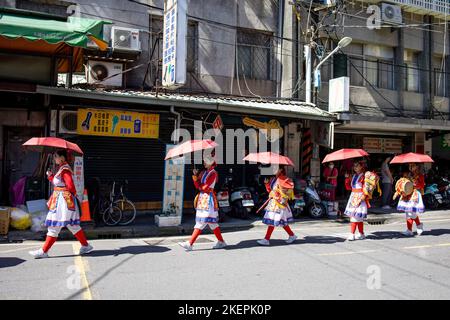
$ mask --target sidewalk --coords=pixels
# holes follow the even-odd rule
[[[195,216],[192,214],[184,214],[182,225],[173,227],[156,227],[154,220],[154,213],[140,212],[132,225],[126,226],[117,226],[113,227],[103,226],[96,227],[92,224],[83,225],[86,234],[89,239],[116,239],[127,238],[173,236],[187,235],[192,233],[195,222]],[[266,227],[259,217],[253,216],[249,219],[245,220],[228,217],[220,225],[222,231],[226,232],[256,228],[266,229]],[[378,208],[370,208],[367,223],[372,224],[387,224],[406,219],[403,213],[399,213],[394,210],[389,211]],[[349,219],[345,218],[335,218],[313,219],[305,216],[295,220],[294,226],[304,225],[313,226],[331,226],[347,224]],[[26,240],[43,240],[45,237],[45,232],[35,233],[29,230],[24,231],[10,230],[7,238],[0,238],[0,242],[20,242]],[[68,230],[64,229],[60,235],[61,239],[71,240],[73,237]],[[450,210],[445,211],[428,211],[428,214],[450,216]],[[205,233],[211,232],[208,228]]]

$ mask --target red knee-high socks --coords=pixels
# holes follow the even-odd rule
[[[83,230],[78,231],[75,235],[74,235],[81,244],[83,246],[87,246],[88,244],[85,234]]]
[[[287,232],[289,236],[294,236],[294,234],[290,227],[287,225],[282,228]]]
[[[221,231],[219,227],[216,227],[213,231],[215,235],[218,240],[218,241],[223,242],[224,242],[224,240],[222,236]]]
[[[350,227],[351,225],[351,233],[354,234],[356,230],[357,227],[359,232],[361,234],[365,233],[364,232],[364,226],[363,222],[351,222]]]
[[[47,235],[46,240],[42,248],[42,250],[46,253],[47,253],[55,242],[56,242],[57,238],[57,237],[48,236]]]
[[[267,231],[265,237],[266,240],[270,240],[270,238],[274,230],[274,226],[268,226]]]
[[[415,222],[417,226],[421,224],[419,217],[414,218],[416,219],[408,218],[406,222],[407,222],[407,229],[411,231],[412,231],[412,227],[414,222]]]
[[[196,240],[201,233],[201,229],[199,229],[195,228],[192,234],[190,241],[189,240],[190,245],[193,245]]]

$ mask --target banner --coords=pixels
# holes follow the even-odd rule
[[[159,136],[159,114],[151,114],[135,112],[131,112],[118,110],[96,109],[78,109],[77,133],[81,135],[109,136],[114,137],[144,138],[151,139],[157,139]]]
[[[83,157],[75,157],[74,164],[74,173],[73,177],[74,183],[76,189],[77,197],[80,201],[80,203],[82,203],[84,190],[84,164]]]

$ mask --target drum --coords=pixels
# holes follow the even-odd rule
[[[403,196],[408,196],[412,194],[414,190],[414,185],[409,179],[405,178],[400,178],[397,182],[395,187],[396,191],[396,193],[400,194]]]

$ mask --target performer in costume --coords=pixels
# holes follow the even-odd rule
[[[268,227],[265,238],[257,241],[258,244],[265,246],[270,245],[270,238],[276,226],[282,226],[289,236],[285,243],[291,244],[298,238],[291,229],[288,224],[293,221],[293,216],[289,204],[289,200],[293,199],[293,192],[294,184],[292,180],[284,176],[283,178],[279,177],[272,190],[270,191],[268,204],[265,210],[265,214],[263,220],[264,224],[268,225]]]
[[[71,231],[81,244],[79,255],[91,252],[93,248],[88,242],[83,231],[80,226],[80,216],[78,203],[75,198],[76,194],[76,190],[73,181],[73,174],[72,170],[67,162],[67,154],[66,150],[60,150],[55,152],[54,157],[55,163],[59,166],[57,173],[53,175],[49,170],[47,173],[48,178],[52,183],[55,189],[47,203],[49,210],[45,223],[48,228],[46,240],[42,248],[38,250],[29,252],[33,256],[37,259],[48,257],[48,252],[57,239],[60,232],[63,227],[67,227]]]
[[[367,217],[367,211],[370,206],[369,200],[372,198],[372,194],[378,183],[378,177],[375,173],[368,171],[366,173],[366,165],[365,161],[356,161],[353,168],[355,173],[351,180],[346,180],[347,185],[346,187],[349,191],[351,188],[351,194],[344,214],[350,217],[351,229],[351,233],[347,239],[347,240],[352,241],[356,239],[361,240],[365,239],[364,228],[364,221]],[[356,228],[358,227],[359,235],[355,237]]]
[[[197,170],[194,169],[192,177],[195,187],[199,192],[194,201],[194,206],[196,210],[196,225],[194,226],[194,230],[190,240],[186,242],[178,243],[187,251],[191,251],[196,240],[206,226],[209,226],[214,233],[218,241],[213,248],[218,249],[226,247],[226,244],[222,236],[218,222],[218,206],[215,192],[214,191],[214,187],[218,180],[218,175],[215,169],[217,163],[211,158],[204,158],[204,165],[206,169],[199,174]]]
[[[275,187],[277,183],[278,179],[285,179],[286,177],[286,172],[284,168],[285,167],[280,167],[277,171],[275,175],[275,176],[270,179],[267,179],[267,177],[264,181],[265,187],[268,193],[270,193]]]
[[[423,213],[425,209],[422,198],[423,191],[425,187],[424,176],[421,172],[420,167],[415,163],[411,163],[409,166],[410,173],[408,178],[401,178],[396,184],[396,192],[393,197],[394,201],[399,195],[400,197],[397,208],[400,211],[405,212],[407,225],[407,230],[402,233],[406,236],[413,236],[414,234],[412,230],[413,224],[416,223],[417,233],[420,236],[423,232],[423,224],[420,220],[418,214]]]

